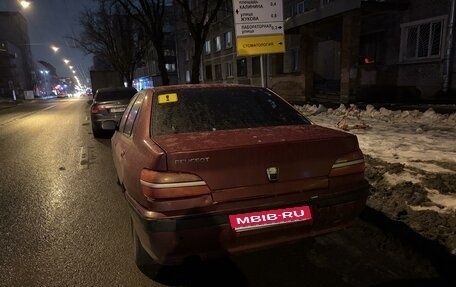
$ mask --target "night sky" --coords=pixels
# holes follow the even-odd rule
[[[86,55],[80,50],[76,48],[72,48],[73,44],[71,40],[66,39],[66,37],[78,37],[80,33],[81,29],[78,24],[79,14],[83,11],[84,7],[96,7],[96,1],[92,0],[33,0],[32,6],[25,10],[21,9],[17,3],[17,0],[0,0],[0,10],[5,11],[20,11],[28,21],[29,34],[33,57],[35,62],[42,60],[50,63],[57,68],[57,76],[68,77],[73,75],[63,62],[63,58],[69,59],[74,67],[82,83],[84,78],[89,76],[89,70],[92,65],[92,55]],[[54,53],[50,48],[50,44],[61,48],[58,53]]]

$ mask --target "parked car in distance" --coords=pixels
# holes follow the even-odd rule
[[[110,122],[114,121],[114,122],[118,123],[131,99],[137,91],[131,87],[118,87],[114,88],[104,88],[98,89],[93,99],[90,110],[91,110],[91,121],[93,136],[96,137],[100,137],[104,129],[112,130],[112,126],[107,127],[104,123],[107,121]]]
[[[136,264],[141,267],[151,264],[155,266],[181,264],[186,257],[200,256],[203,260],[228,254],[264,248],[342,229],[350,225],[365,206],[368,185],[364,177],[364,158],[355,135],[313,124],[284,100],[269,89],[249,86],[248,85],[189,85],[160,87],[139,91],[129,104],[111,141],[113,158],[119,182],[124,187],[126,200],[130,208]]]

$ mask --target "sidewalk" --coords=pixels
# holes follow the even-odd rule
[[[15,101],[6,99],[1,99],[0,97],[0,110],[6,109],[9,108],[14,107],[21,103],[24,100],[19,100]]]
[[[47,96],[49,97],[43,97],[26,100],[24,99],[18,99],[15,101],[14,101],[11,99],[0,98],[0,110],[11,108],[21,104],[27,103],[31,103],[39,101],[43,101],[55,98],[57,97]]]

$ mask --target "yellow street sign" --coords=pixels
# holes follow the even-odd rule
[[[236,37],[237,51],[237,56],[246,56],[266,54],[277,53],[285,53],[285,39],[283,34],[278,34],[276,35],[268,35],[245,37]]]

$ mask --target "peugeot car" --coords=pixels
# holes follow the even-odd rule
[[[270,89],[251,86],[250,85],[189,85],[160,87],[139,91],[130,102],[111,140],[113,158],[119,182],[122,186],[130,209],[135,259],[139,268],[151,264],[155,266],[181,264],[185,258],[197,256],[204,260],[230,254],[264,248],[342,229],[350,225],[365,206],[368,185],[364,177],[364,158],[354,134],[315,125]]]

